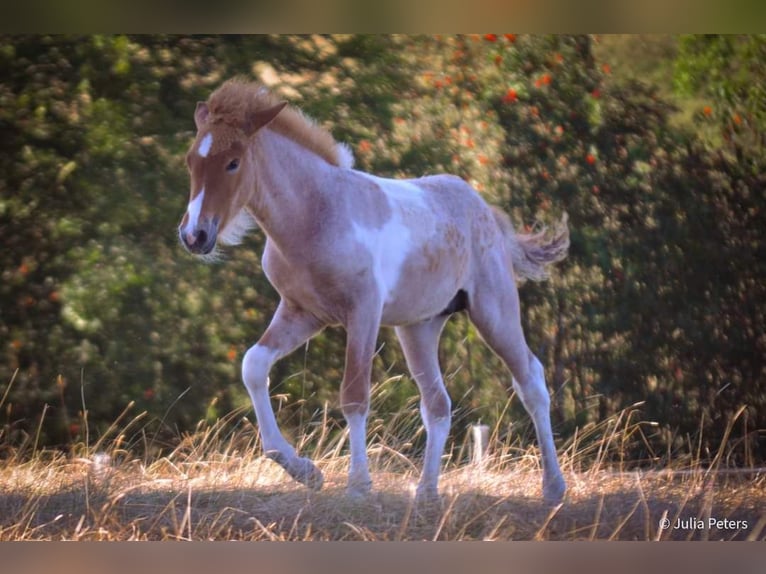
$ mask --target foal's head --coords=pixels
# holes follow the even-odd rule
[[[210,253],[214,248],[219,235],[235,218],[242,210],[254,188],[255,172],[254,160],[250,148],[251,139],[258,130],[273,120],[286,104],[279,103],[264,109],[221,115],[212,113],[207,103],[199,102],[194,115],[198,134],[185,156],[191,179],[190,202],[179,227],[180,242],[192,253],[202,255]]]

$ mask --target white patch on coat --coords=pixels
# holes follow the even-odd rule
[[[211,133],[207,133],[203,138],[200,143],[198,150],[199,155],[204,158],[209,154],[213,141],[213,137]]]
[[[354,238],[368,250],[373,259],[373,273],[384,303],[390,301],[393,292],[399,281],[403,265],[413,248],[413,229],[405,223],[405,213],[409,214],[407,219],[412,221],[419,211],[427,208],[422,189],[409,182],[387,179],[364,174],[377,183],[387,198],[392,211],[392,217],[380,228],[369,228],[354,222],[352,226]]]
[[[411,182],[406,180],[398,180],[380,177],[362,172],[357,172],[365,177],[375,182],[387,197],[391,206],[395,211],[397,207],[401,208],[416,207],[427,207],[424,197],[423,189]]]

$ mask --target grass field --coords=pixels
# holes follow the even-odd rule
[[[641,433],[629,410],[584,431],[561,448],[560,455],[569,490],[563,505],[545,506],[540,497],[540,473],[536,448],[502,443],[494,432],[489,453],[481,465],[465,462],[464,449],[452,461],[445,458],[441,502],[428,506],[417,506],[412,499],[421,461],[398,433],[418,417],[415,411],[382,427],[374,425],[369,449],[374,485],[373,495],[362,501],[347,499],[344,488],[348,461],[345,432],[329,433],[326,425],[309,426],[298,442],[299,451],[312,457],[325,474],[325,487],[314,493],[291,481],[279,466],[262,456],[256,430],[240,411],[211,426],[200,424],[194,433],[179,437],[175,446],[153,456],[135,454],[135,445],[150,438],[130,431],[137,419],[115,425],[96,442],[74,445],[69,453],[34,448],[34,438],[15,448],[7,444],[0,468],[0,540],[446,540],[766,540],[766,470],[728,468],[726,443],[703,464],[701,456],[683,456],[663,470],[631,471],[621,452]],[[662,530],[659,525],[666,518],[672,527]]]

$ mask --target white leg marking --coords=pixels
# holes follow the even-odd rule
[[[287,458],[292,458],[296,456],[294,450],[283,437],[279,429],[270,403],[268,373],[273,363],[279,356],[278,351],[261,345],[256,344],[247,351],[244,357],[242,367],[242,374],[243,380],[253,403],[262,439],[264,452],[275,451]]]
[[[349,436],[351,457],[348,482],[349,486],[349,492],[353,495],[364,495],[368,493],[371,487],[371,479],[369,474],[367,454],[366,435],[366,423],[367,415],[359,413],[353,413],[346,416],[349,432]]]
[[[451,416],[436,418],[429,414],[427,410],[421,407],[421,412],[427,434],[426,450],[421,478],[418,487],[418,495],[427,498],[434,498],[438,492],[438,483],[441,465],[441,460],[451,424]]]
[[[309,459],[298,457],[294,448],[285,440],[278,427],[270,401],[268,389],[268,373],[272,364],[280,355],[279,351],[257,344],[246,352],[243,362],[243,379],[254,406],[263,446],[264,454],[282,466],[289,475],[296,480],[315,490],[320,489],[323,483],[323,478],[321,473]]]
[[[533,420],[541,453],[543,468],[543,490],[544,498],[552,502],[559,502],[563,497],[566,487],[558,462],[552,431],[550,417],[550,399],[544,378],[544,369],[538,358],[529,353],[529,382],[525,389],[514,378],[513,385],[524,406]]]
[[[207,133],[203,138],[200,143],[198,149],[198,155],[204,158],[209,154],[213,141],[213,137],[211,133]]]

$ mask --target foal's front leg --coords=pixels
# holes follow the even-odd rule
[[[243,380],[253,403],[265,454],[279,464],[296,480],[315,490],[321,489],[323,481],[322,474],[309,459],[298,457],[293,447],[285,440],[278,427],[270,400],[268,374],[273,363],[291,352],[324,326],[313,316],[281,302],[268,328],[257,344],[250,348],[246,353],[243,360],[242,371]]]
[[[365,308],[351,317],[346,326],[347,336],[345,372],[341,388],[341,407],[348,425],[351,456],[347,491],[351,497],[363,497],[370,492],[372,484],[369,471],[366,447],[366,423],[369,410],[371,369],[380,322],[380,312],[373,306]]]

